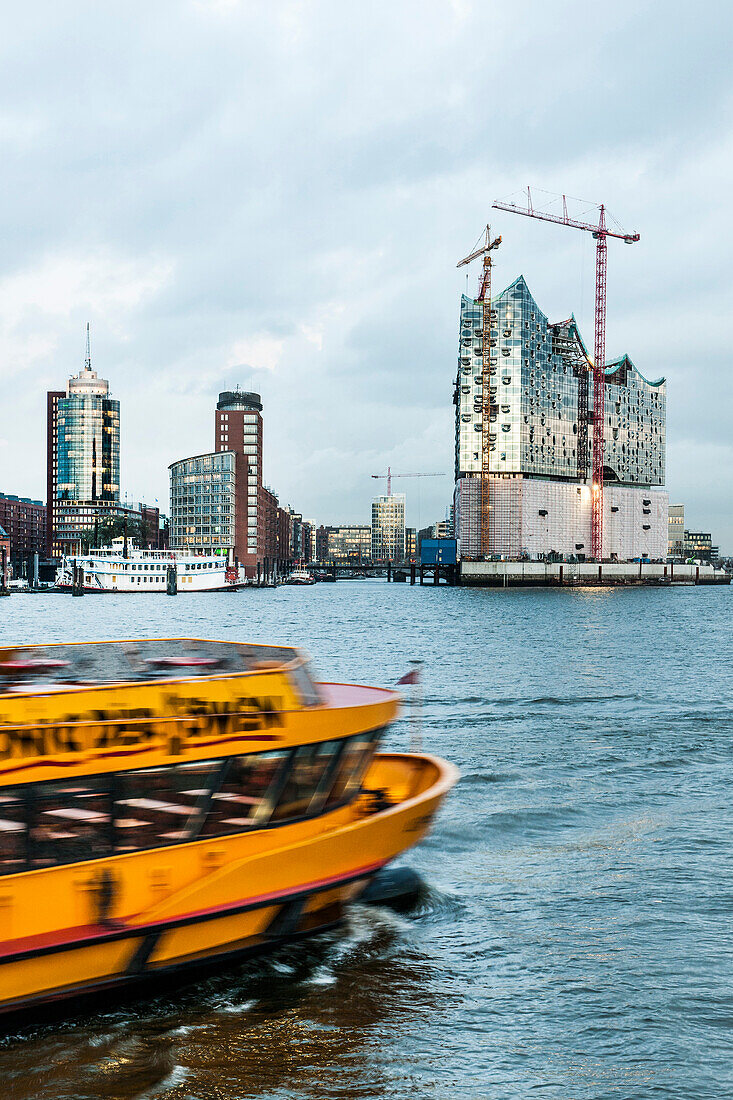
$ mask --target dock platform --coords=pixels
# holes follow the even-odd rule
[[[637,562],[625,563],[559,563],[503,561],[489,562],[464,562],[460,565],[460,585],[465,586],[496,587],[570,587],[712,585],[731,584],[731,575],[722,570],[716,570],[710,565]]]

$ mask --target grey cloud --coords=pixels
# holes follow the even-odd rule
[[[604,200],[624,224],[643,232],[638,246],[610,248],[608,354],[627,351],[646,376],[668,376],[669,493],[733,550],[730,489],[707,468],[730,464],[727,340],[732,147],[726,144],[733,88],[726,54],[733,18],[728,4],[622,3],[606,8],[579,2],[509,6],[478,2],[351,5],[333,2],[222,5],[162,0],[155,4],[33,4],[6,12],[0,54],[0,148],[4,168],[0,268],[0,373],[13,381],[13,401],[0,404],[0,488],[38,497],[44,493],[44,393],[82,365],[84,321],[92,319],[95,364],[123,402],[122,482],[135,494],[167,499],[167,463],[213,442],[213,405],[222,386],[258,384],[266,404],[265,479],[296,507],[324,522],[368,517],[375,465],[452,470],[451,386],[462,275],[454,267],[490,216],[504,236],[495,278],[503,286],[523,271],[541,307],[553,318],[575,312],[590,343],[594,245],[582,235],[490,212],[491,199],[530,184]],[[47,301],[14,313],[12,290],[22,272],[31,280],[49,258],[65,263],[90,254],[107,254],[123,271],[157,268],[168,273],[138,298],[117,306],[86,287],[61,311]],[[441,516],[451,491],[449,478],[419,484],[421,521]],[[257,339],[281,348],[273,368],[235,350]],[[49,341],[49,354],[26,352],[35,333]],[[416,510],[417,484],[408,482],[408,511]]]

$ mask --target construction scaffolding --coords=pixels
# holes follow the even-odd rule
[[[518,558],[522,551],[522,478],[494,476],[491,480],[492,507],[491,526],[491,547],[493,554],[514,559]]]
[[[481,353],[481,379],[482,383],[481,406],[481,485],[480,498],[481,520],[481,540],[480,553],[484,556],[489,556],[491,544],[490,532],[491,502],[490,493],[491,453],[495,448],[495,434],[491,430],[491,424],[496,421],[498,413],[498,403],[492,401],[492,396],[496,396],[496,386],[492,395],[491,378],[491,347],[496,345],[496,329],[492,327],[497,315],[491,307],[491,271],[492,263],[491,252],[501,244],[501,236],[492,241],[490,227],[487,223],[483,236],[483,243],[458,263],[457,267],[468,265],[479,256],[484,259],[476,301],[482,304]]]

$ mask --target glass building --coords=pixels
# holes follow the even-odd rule
[[[58,402],[57,415],[57,450],[58,456],[57,499],[77,501],[119,501],[120,475],[120,401],[109,398],[109,382],[97,378],[96,372],[86,369],[68,382],[67,396]]]
[[[585,554],[590,544],[589,507],[593,440],[593,366],[574,318],[552,324],[536,303],[522,275],[491,301],[489,344],[490,427],[489,454],[493,497],[490,519],[491,552],[511,555],[552,552]],[[609,504],[603,530],[609,534],[608,552],[626,556],[637,543],[655,557],[666,552],[666,495],[650,492],[665,482],[666,380],[647,381],[626,354],[605,364],[604,482]],[[455,506],[461,517],[459,536],[464,556],[479,556],[481,516],[480,491],[483,394],[482,362],[484,313],[482,303],[462,295],[460,309],[458,360],[453,399],[455,408]],[[629,488],[640,498],[632,501],[622,490]]]
[[[589,478],[593,428],[592,415],[584,426],[579,420],[579,396],[585,386],[588,410],[593,410],[593,380],[590,360],[574,319],[552,325],[535,302],[522,275],[492,301],[490,342],[491,472],[568,479]],[[605,371],[605,481],[648,486],[665,484],[666,380],[647,381],[626,355],[607,364]],[[455,479],[481,473],[483,310],[481,304],[463,295],[461,301],[458,367],[455,386]]]
[[[371,555],[373,561],[384,561],[403,562],[405,558],[406,543],[405,530],[405,494],[394,494],[393,495],[377,497],[372,504],[371,543]]]
[[[685,550],[685,510],[684,505],[670,505],[668,511],[668,556],[677,561],[683,561]]]
[[[109,396],[109,383],[92,370],[88,354],[85,369],[68,381],[66,390],[47,394],[47,552],[52,556],[74,550],[90,516],[115,514],[120,500],[120,403]]]
[[[227,552],[235,547],[236,485],[236,455],[232,452],[220,452],[188,457],[170,465],[170,549],[198,550],[202,552]]]

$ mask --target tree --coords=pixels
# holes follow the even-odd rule
[[[96,521],[93,528],[82,530],[80,534],[80,539],[85,551],[111,543],[113,539],[123,537],[126,532],[128,540],[133,541],[146,549],[151,540],[150,533],[150,525],[143,522],[140,517],[110,516],[103,516]]]

